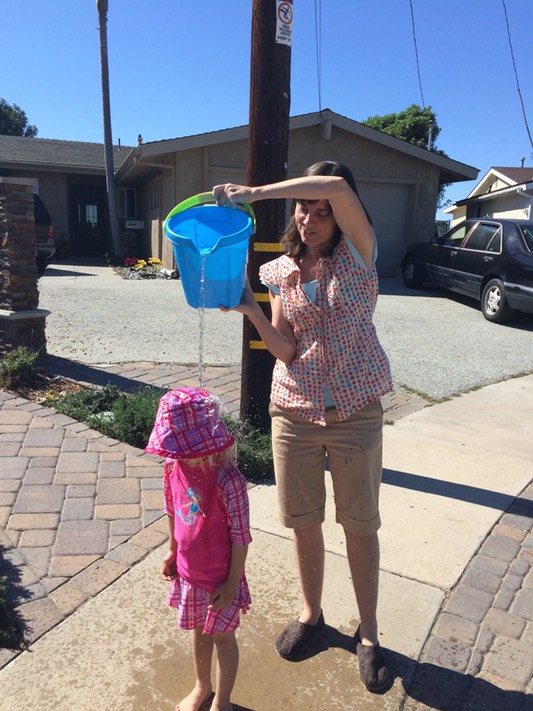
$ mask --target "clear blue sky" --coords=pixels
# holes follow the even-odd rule
[[[423,98],[419,84],[409,0],[301,0],[294,0],[292,60],[291,116],[327,108],[359,122],[373,115],[396,113],[415,103],[433,107],[441,130],[436,146],[454,159],[480,169],[480,179],[491,166],[506,166],[533,165],[532,149],[522,113],[501,0],[412,0]],[[108,33],[113,141],[135,146],[139,132],[147,142],[248,124],[251,23],[252,0],[191,0],[109,0]],[[2,29],[0,97],[21,107],[38,130],[38,137],[103,142],[97,0],[26,0],[0,4],[0,25]],[[533,125],[533,0],[505,0],[517,72],[528,121]],[[466,196],[477,181],[452,185],[446,196],[454,201]],[[321,8],[321,20],[317,34],[315,8]],[[317,65],[317,44],[320,51],[320,83]]]

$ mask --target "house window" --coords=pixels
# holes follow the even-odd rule
[[[95,204],[85,204],[85,222],[93,227],[96,227],[98,223],[98,206]]]
[[[118,212],[120,218],[137,218],[136,191],[134,188],[118,188],[117,192],[118,200]]]

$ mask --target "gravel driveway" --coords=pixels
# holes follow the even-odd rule
[[[197,364],[199,359],[200,327],[199,311],[187,306],[180,280],[123,280],[107,266],[57,263],[49,267],[39,281],[40,307],[52,311],[47,320],[47,350],[51,354],[86,364],[111,364],[131,362],[149,362]],[[427,397],[439,399],[521,374],[533,372],[533,315],[519,315],[516,321],[508,325],[491,324],[483,318],[476,302],[436,290],[409,291],[400,279],[382,279],[375,319],[379,337],[390,359],[395,383],[414,390]],[[241,362],[242,332],[242,316],[210,309],[205,313],[203,365],[235,365]]]

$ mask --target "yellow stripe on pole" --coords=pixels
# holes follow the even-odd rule
[[[269,294],[267,293],[260,293],[254,292],[254,294],[256,301],[261,302],[269,302]]]
[[[249,348],[252,349],[259,349],[266,350],[266,346],[264,342],[261,340],[250,340],[249,343]]]
[[[285,247],[281,244],[277,243],[253,242],[253,250],[259,252],[283,252]]]

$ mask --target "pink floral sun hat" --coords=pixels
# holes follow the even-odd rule
[[[155,422],[145,451],[168,458],[183,459],[210,455],[225,450],[234,443],[234,439],[220,417],[220,401],[215,395],[203,389],[188,387],[183,387],[166,393],[160,400]]]

